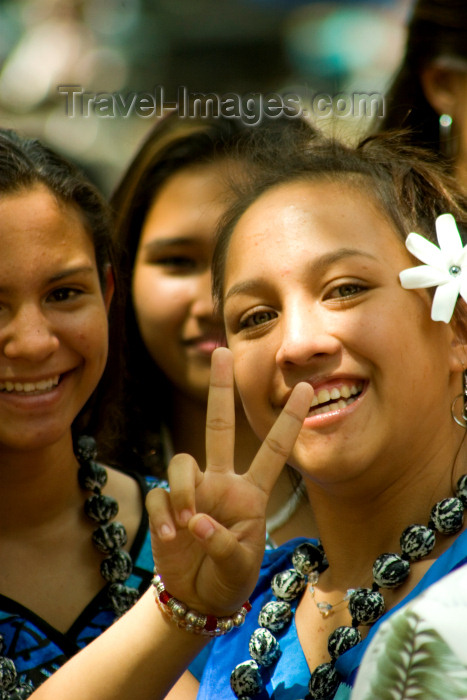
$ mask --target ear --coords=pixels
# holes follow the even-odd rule
[[[452,372],[462,372],[466,370],[467,366],[467,305],[461,297],[457,304],[457,309],[450,325],[452,331],[451,346],[451,359],[450,364]]]
[[[465,90],[465,75],[460,71],[435,61],[423,69],[420,76],[421,84],[426,98],[432,107],[439,115],[444,114],[455,115],[457,111],[460,99]]]
[[[105,287],[103,293],[104,302],[107,314],[109,313],[110,306],[112,298],[114,293],[115,287],[115,283],[113,271],[112,266],[109,264],[106,269],[105,278]]]
[[[451,355],[450,368],[452,372],[457,373],[461,373],[465,371],[467,367],[467,344],[464,344],[457,341],[453,341],[452,346],[452,351]]]

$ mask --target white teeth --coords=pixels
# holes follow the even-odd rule
[[[359,382],[351,386],[344,385],[339,388],[334,386],[330,391],[326,389],[319,390],[313,397],[310,408],[313,415],[329,412],[344,408],[355,401],[354,397],[362,391],[363,387],[363,383]],[[329,403],[332,399],[333,403]]]
[[[42,392],[49,391],[58,384],[61,375],[56,375],[55,377],[37,382],[24,382],[26,383],[8,381],[0,382],[0,391],[10,393],[14,391],[17,393],[26,394],[38,393]]]
[[[328,402],[331,398],[330,392],[328,390],[324,389],[325,390],[320,390],[317,395],[318,399],[318,403],[323,403]]]
[[[363,387],[363,384],[360,382],[350,388],[350,391],[351,395],[354,395],[362,391]]]

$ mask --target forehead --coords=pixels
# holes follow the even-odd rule
[[[311,258],[330,253],[333,249],[358,248],[377,258],[398,254],[407,257],[404,244],[400,236],[381,208],[377,204],[375,198],[356,186],[343,182],[299,181],[281,185],[265,192],[243,214],[234,229],[229,246],[226,263],[227,277],[234,268],[245,267],[251,262],[260,258],[262,263],[273,262],[279,271],[286,263],[286,259],[292,255]]]
[[[222,163],[213,163],[188,166],[183,168],[169,177],[158,191],[149,209],[143,229],[143,235],[158,235],[159,231],[164,234],[172,227],[184,227],[186,231],[204,228],[204,222],[207,218],[210,223],[222,214],[227,205],[229,190],[224,178],[224,167]]]
[[[44,185],[38,185],[30,189],[0,196],[0,263],[3,270],[11,264],[20,264],[24,267],[29,265],[32,269],[40,263],[56,264],[57,261],[66,260],[77,255],[94,256],[94,247],[92,239],[85,226],[77,208],[58,199]]]

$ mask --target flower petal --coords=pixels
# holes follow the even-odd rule
[[[451,282],[452,278],[446,270],[440,270],[428,265],[423,265],[403,270],[399,275],[402,287],[406,289],[424,288]]]
[[[454,280],[448,283],[438,286],[433,299],[431,317],[433,321],[444,321],[445,323],[449,323],[452,317],[459,293],[460,285],[460,281]]]
[[[463,244],[454,218],[451,214],[447,213],[437,217],[435,225],[436,225],[437,238],[442,252],[449,264],[453,264],[459,261],[463,251]]]
[[[424,237],[416,233],[410,233],[406,239],[405,243],[407,248],[413,255],[424,263],[440,269],[446,269],[446,261],[440,249],[433,243]]]

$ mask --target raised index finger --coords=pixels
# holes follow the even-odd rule
[[[234,391],[233,360],[231,352],[226,348],[217,348],[212,355],[209,392],[207,408],[206,433],[206,455],[208,468],[224,470],[233,468],[235,437],[235,412]]]
[[[285,406],[269,432],[255,457],[248,473],[250,478],[263,490],[269,495],[274,485],[291,452],[310,407],[314,391],[310,385],[303,382],[295,387]]]

